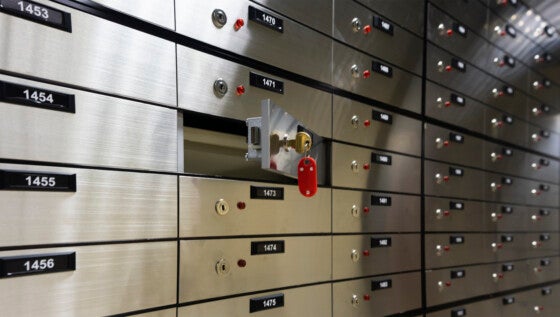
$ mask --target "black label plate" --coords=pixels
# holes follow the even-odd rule
[[[22,256],[4,257],[0,258],[0,278],[14,277],[28,275],[53,273],[67,271],[74,271],[76,268],[75,252],[66,252],[68,253],[44,254]]]
[[[507,185],[512,185],[513,183],[513,179],[506,177],[502,177],[502,184]]]
[[[374,16],[373,19],[373,26],[378,29],[388,34],[393,35],[394,33],[394,28],[393,24],[382,18],[378,16]]]
[[[452,28],[454,32],[455,32],[461,36],[466,38],[468,33],[468,29],[465,25],[455,22],[453,22]]]
[[[450,98],[451,102],[459,106],[464,106],[466,105],[466,101],[465,97],[457,95],[458,94],[452,93],[451,92]]]
[[[540,265],[544,267],[549,266],[551,264],[551,260],[549,259],[541,259],[540,261]]]
[[[550,287],[546,287],[541,289],[541,295],[543,296],[547,296],[551,294],[552,293],[552,289]]]
[[[377,73],[381,74],[387,77],[391,77],[393,76],[393,72],[392,67],[389,66],[381,63],[379,62],[373,61],[372,64],[372,70]]]
[[[502,120],[507,124],[512,125],[514,121],[513,117],[507,115],[503,115]]]
[[[467,66],[465,62],[461,60],[454,58],[452,58],[451,62],[451,66],[455,69],[461,72],[466,72],[466,66]]]
[[[548,166],[550,165],[550,161],[547,159],[542,158],[539,160],[539,164],[543,166]]]
[[[388,165],[392,165],[392,157],[389,155],[385,155],[374,153],[372,153],[372,162],[377,164]]]
[[[513,271],[515,267],[514,264],[510,263],[507,263],[502,265],[502,272],[508,272]]]
[[[501,241],[504,243],[510,243],[514,241],[514,236],[510,235],[502,235],[501,237]]]
[[[253,199],[276,200],[283,200],[284,198],[284,188],[280,187],[267,187],[251,186],[250,189],[250,198]]]
[[[464,236],[457,236],[453,235],[449,237],[450,244],[464,244],[465,240]]]
[[[251,298],[249,302],[249,312],[251,313],[282,307],[284,306],[284,294],[280,293],[256,298]]]
[[[51,110],[54,110],[75,113],[75,100],[74,95],[65,94],[43,89],[0,81],[0,101],[10,103],[34,107]]]
[[[465,308],[459,308],[451,310],[451,317],[462,317],[467,315],[467,312]]]
[[[274,241],[255,241],[251,242],[251,255],[257,255],[272,254],[285,253],[285,240],[276,240]]]
[[[503,89],[504,93],[510,96],[513,96],[515,93],[515,89],[513,87],[509,86],[504,86]]]
[[[393,288],[392,287],[392,280],[390,279],[386,279],[382,280],[378,280],[372,281],[371,288],[372,291],[387,289]]]
[[[543,216],[549,216],[550,214],[550,210],[546,209],[540,209],[539,212],[540,215]]]
[[[504,55],[503,58],[504,63],[510,67],[512,68],[515,67],[515,63],[516,63],[514,58],[508,55]]]
[[[516,29],[512,26],[508,24],[505,25],[505,30],[507,34],[514,38],[515,38],[517,33]]]
[[[547,192],[550,190],[550,186],[545,184],[540,184],[539,187],[540,190]]]
[[[504,297],[502,300],[503,305],[509,305],[515,303],[515,297]]]
[[[373,238],[372,236],[371,241],[371,248],[378,248],[387,247],[391,247],[392,243],[391,238],[389,237],[377,238]]]
[[[372,119],[377,121],[389,124],[392,124],[393,120],[393,118],[391,114],[386,113],[374,110],[372,110]]]
[[[503,148],[502,150],[502,154],[506,156],[513,156],[513,150],[509,148]]]
[[[502,213],[507,214],[512,214],[513,212],[513,207],[509,206],[502,206],[501,211],[502,209]]]
[[[449,206],[450,209],[455,210],[464,210],[465,204],[463,202],[455,201],[450,201]]]
[[[452,270],[451,269],[450,274],[451,279],[456,279],[463,278],[467,275],[466,274],[465,270]]]
[[[449,174],[453,176],[463,177],[464,173],[464,170],[460,168],[450,167],[449,170]]]
[[[450,131],[449,136],[450,141],[461,144],[464,143],[464,137],[463,135],[451,132]]]
[[[76,192],[76,174],[66,174],[48,173],[28,171],[18,171],[0,170],[0,190],[36,191],[53,191]]]
[[[252,72],[250,72],[250,85],[255,87],[282,94],[284,93],[284,83],[281,81],[263,76]]]
[[[392,204],[392,198],[389,196],[376,196],[372,195],[371,198],[371,205],[374,206],[391,206]]]
[[[250,20],[276,31],[282,33],[284,32],[283,23],[282,19],[267,13],[251,6],[248,6],[249,10],[248,14],[249,20]]]
[[[541,130],[540,133],[541,136],[545,138],[549,138],[550,136],[550,132],[546,130]]]
[[[38,23],[59,29],[69,32],[71,32],[71,17],[69,13],[28,0],[25,1],[21,0],[0,0],[0,11],[19,17]]]
[[[540,237],[540,241],[549,241],[550,239],[550,235],[548,234],[541,234]]]

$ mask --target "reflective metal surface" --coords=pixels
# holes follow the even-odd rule
[[[331,69],[325,66],[330,64],[331,58],[331,41],[324,35],[303,26],[283,16],[248,1],[239,1],[233,2],[224,0],[209,2],[189,0],[176,0],[176,28],[177,32],[202,41],[273,65],[326,83],[331,83]],[[249,20],[248,15],[248,5],[259,9],[272,16],[283,20],[283,32],[281,33]],[[232,22],[242,18],[245,24],[237,31],[233,28],[234,23],[229,22],[223,27],[219,28],[214,25],[211,18],[214,9],[222,9]]]
[[[0,290],[3,295],[0,299],[0,313],[4,316],[25,316],[42,315],[59,316],[110,315],[174,304],[176,300],[177,252],[177,242],[153,242],[149,243],[122,244],[44,249],[32,249],[0,252],[0,257],[8,256],[42,254],[60,252],[76,252],[76,270],[65,272],[2,279]],[[34,300],[28,300],[31,295]]]
[[[281,1],[267,0],[253,0],[253,1],[293,19],[303,24],[329,35],[332,28],[332,17],[333,13],[332,2],[328,1],[313,1],[285,0]]]
[[[173,110],[87,92],[34,82],[1,75],[0,80],[23,84],[64,93],[75,95],[76,113],[68,113],[6,103],[1,103],[0,126],[4,127],[0,132],[0,158],[80,164],[98,166],[170,171],[177,172],[177,162],[176,143],[177,133],[176,120],[177,112]]]
[[[315,237],[279,237],[180,241],[180,249],[179,302],[188,302],[206,298],[210,298],[240,293],[316,282],[327,281],[331,278],[331,268],[328,264],[331,258],[331,237],[325,236]],[[251,255],[251,243],[261,241],[285,241],[285,252],[274,254]],[[246,268],[238,264],[241,259],[246,261]],[[224,269],[219,274],[218,268]]]
[[[267,183],[248,182],[188,177],[180,177],[180,200],[179,217],[180,237],[187,237],[264,234],[299,233],[326,233],[331,231],[330,215],[331,193],[330,189],[320,188],[315,196],[308,198],[301,195],[296,186]],[[256,187],[272,189],[280,195],[279,190],[283,191],[281,200],[274,199],[270,200],[251,198],[251,190]],[[217,206],[220,202],[226,206],[223,210]]]
[[[420,155],[421,151],[421,145],[419,132],[421,128],[421,122],[407,117],[334,95],[333,98],[333,139],[382,149],[416,155]]]
[[[55,81],[110,93],[168,105],[176,105],[175,68],[175,45],[171,42],[93,16],[49,1],[39,0],[38,2],[71,14],[72,26],[72,33],[65,32],[2,13],[0,17],[0,29],[3,33],[0,37],[0,46],[4,48],[4,57],[0,62],[0,69]],[[153,62],[145,56],[157,56],[158,63]]]
[[[378,276],[370,278],[343,282],[333,283],[333,316],[385,316],[415,309],[421,307],[420,284],[420,273],[407,273],[405,274]],[[382,289],[372,290],[372,283],[382,283],[385,282],[391,283],[388,288]],[[354,295],[358,297],[358,303],[352,301]]]
[[[267,316],[280,317],[289,316],[287,317],[312,316],[316,315],[323,316],[332,316],[332,309],[330,304],[331,298],[331,284],[323,284],[321,285],[289,289],[238,297],[222,300],[182,307],[178,309],[178,317],[203,316],[247,316],[251,299],[282,294],[284,302],[282,307],[271,308],[259,313]]]
[[[125,0],[93,0],[93,1],[116,10],[123,12],[165,27],[171,29],[175,28],[175,22],[174,0],[167,0],[155,2],[154,1],[146,0],[135,1],[134,5],[130,5],[130,2]]]
[[[421,0],[398,1],[386,0],[356,0],[365,6],[375,11],[383,16],[386,16],[390,19],[395,21],[417,35],[422,36],[424,28],[424,16],[417,13],[422,12],[425,3]]]

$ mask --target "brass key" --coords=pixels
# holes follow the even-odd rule
[[[276,134],[272,135],[270,139],[271,153],[272,155],[278,154],[280,148],[284,148],[285,151],[287,151],[291,148],[295,149],[296,153],[303,154],[310,150],[312,145],[312,141],[310,135],[305,132],[298,132],[295,139],[288,139],[285,136],[283,140]]]
[[[294,144],[291,146],[295,149],[297,153],[302,154],[306,153],[310,150],[312,145],[312,141],[311,136],[307,133],[302,131],[297,133],[296,136]]]

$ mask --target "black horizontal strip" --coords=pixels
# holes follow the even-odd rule
[[[533,208],[545,208],[558,209],[558,206],[537,205],[513,203],[501,201],[495,201],[476,199],[477,198],[450,196],[443,196],[428,194],[424,196],[429,197],[440,198],[458,200],[467,200],[477,202],[484,202],[493,204],[510,205],[521,206]]]
[[[530,285],[528,286],[490,294],[486,294],[457,301],[429,307],[427,307],[425,313],[429,313],[453,308],[486,300],[490,300],[496,298],[526,291],[535,290],[543,287],[550,286],[560,283],[560,279],[554,280],[543,283]]]
[[[297,233],[267,234],[240,235],[218,236],[208,236],[186,237],[179,237],[179,241],[186,241],[209,240],[221,240],[244,239],[249,239],[272,238],[286,238],[295,237],[293,238],[302,237],[331,237],[333,233],[329,232],[309,233]]]
[[[231,118],[211,115],[203,113],[184,110],[183,123],[184,127],[189,127],[225,133],[247,137],[248,133],[246,124],[244,121]]]
[[[140,315],[170,309],[176,309],[178,305],[174,304],[170,304],[172,305],[168,305],[156,307],[145,309],[116,314],[112,315],[108,315],[107,317],[122,317]]]
[[[362,188],[351,187],[335,186],[330,186],[330,188],[335,189],[350,190],[354,190],[368,192],[382,193],[391,194],[407,195],[412,196],[420,196],[420,193],[413,193],[403,192],[389,191],[382,189]]]
[[[423,233],[428,234],[494,234],[498,235],[505,234],[537,234],[537,235],[545,231],[548,233],[560,233],[560,230],[556,229],[557,230],[546,230],[540,229],[533,231],[525,231],[507,230],[500,229],[500,231],[482,231],[484,230],[478,231],[467,231],[463,230],[457,231],[426,231]]]
[[[458,265],[453,265],[441,267],[434,267],[426,268],[426,271],[435,271],[446,270],[456,268],[464,268],[480,266],[494,265],[498,265],[508,263],[513,263],[525,261],[530,260],[537,260],[549,257],[558,257],[560,254],[553,254],[551,255],[544,255],[536,257],[528,257],[524,258],[512,259],[507,261],[489,262],[485,262],[469,263]]]

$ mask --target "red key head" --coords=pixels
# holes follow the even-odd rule
[[[300,193],[306,197],[310,197],[314,196],[317,191],[317,169],[316,162],[313,158],[309,157],[304,157],[299,161],[298,168],[298,185]]]

